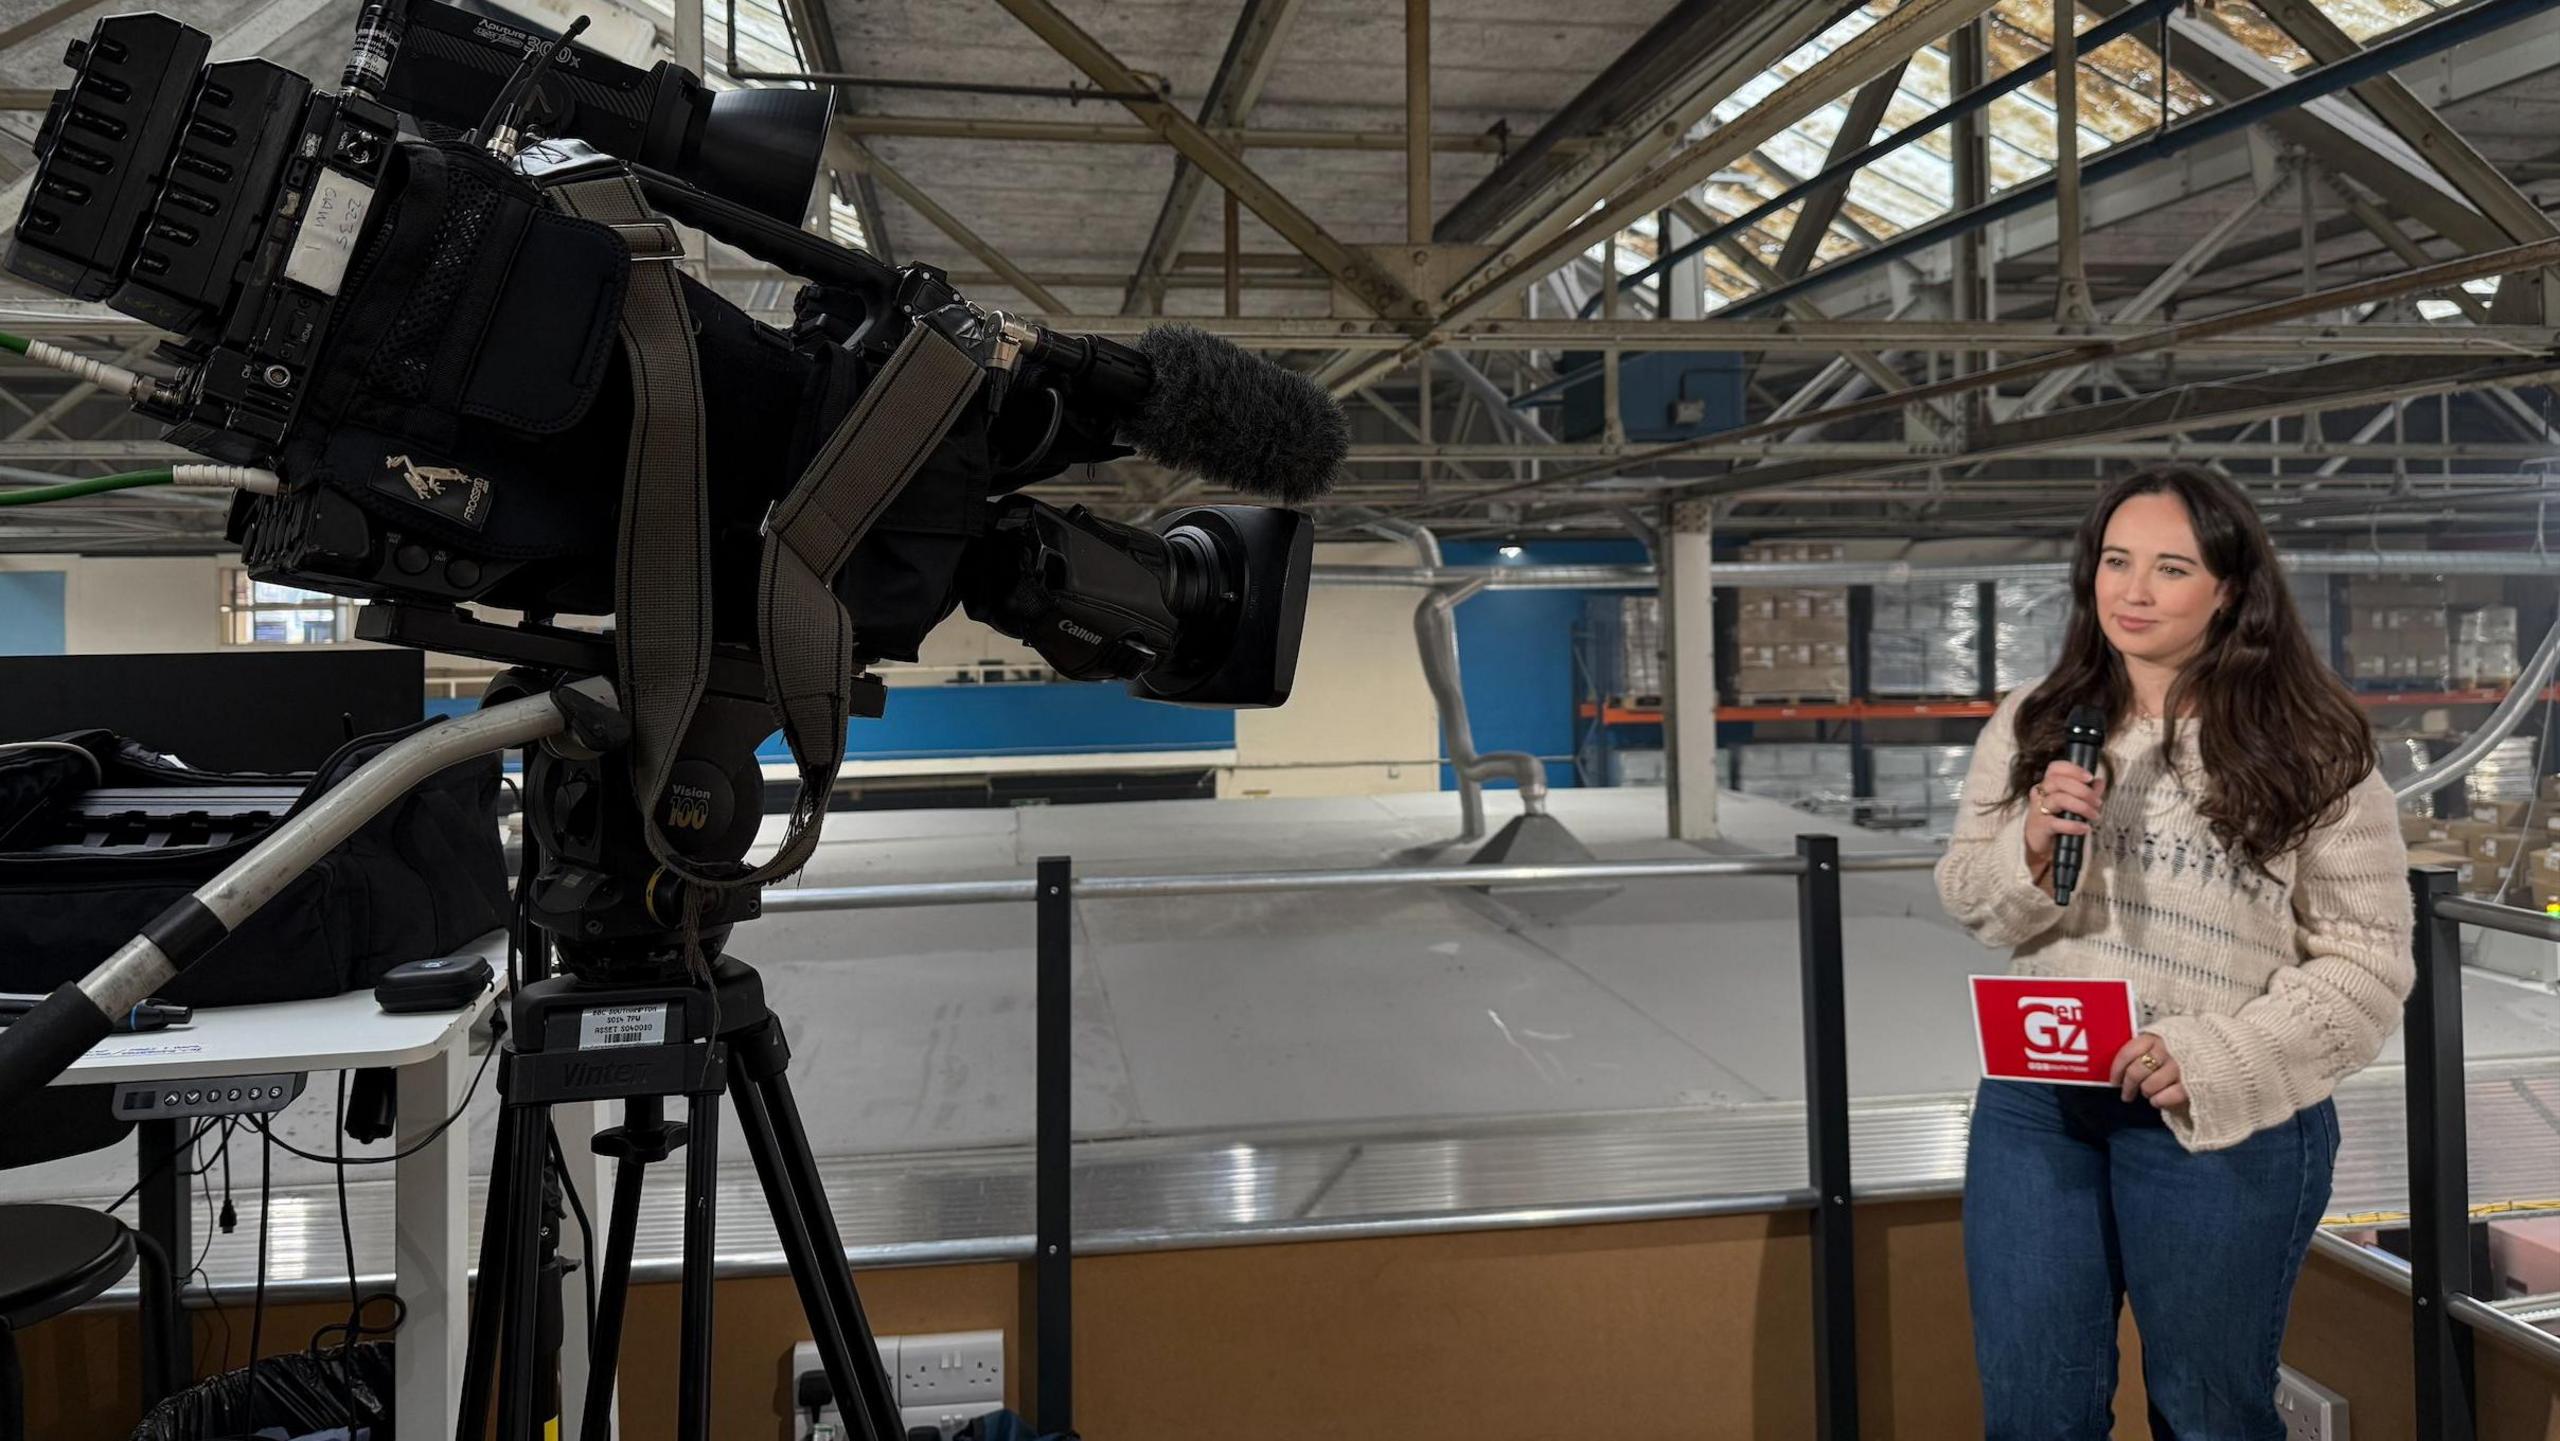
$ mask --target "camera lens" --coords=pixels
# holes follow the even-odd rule
[[[1165,584],[1165,602],[1178,616],[1195,617],[1209,612],[1230,598],[1231,593],[1224,553],[1213,536],[1195,526],[1182,525],[1165,534],[1169,571]]]

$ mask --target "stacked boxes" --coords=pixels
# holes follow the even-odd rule
[[[1839,698],[1849,695],[1848,593],[1844,587],[1756,587],[1738,587],[1734,683],[1737,700]],[[1797,563],[1838,561],[1843,553],[1837,544],[1767,543],[1747,545],[1739,558],[1744,562]]]
[[[2451,680],[2456,687],[2468,688],[2506,685],[2518,674],[2517,613],[2514,607],[2501,605],[2455,610],[2452,619]]]
[[[1971,746],[1882,745],[1871,748],[1873,800],[1877,803],[1878,819],[1910,824],[1931,837],[1951,834],[1958,817],[1962,789],[1972,754]]]
[[[2066,579],[2045,580],[2004,580],[1995,587],[1995,690],[2003,695],[2035,682],[2051,672],[2061,654],[2071,610],[2070,590]]]
[[[1881,696],[1970,696],[1978,693],[1981,667],[1979,654],[1980,594],[1978,585],[1968,582],[1874,586],[1868,657],[1868,692]]]
[[[1845,800],[1852,792],[1850,748],[1842,743],[1754,743],[1735,748],[1735,788],[1745,794],[1799,804]]]
[[[1666,694],[1664,636],[1659,595],[1625,595],[1618,597],[1619,620],[1615,650],[1618,678],[1614,693],[1621,696],[1659,698]]]
[[[2538,771],[2534,736],[2516,735],[2497,742],[2463,780],[2470,810],[2475,816],[2487,814],[2501,802],[2530,801],[2537,796]]]
[[[2443,688],[2452,672],[2452,635],[2447,618],[2449,590],[2442,580],[2355,577],[2346,585],[2349,619],[2346,647],[2349,680],[2368,683],[2393,683],[2420,688]]]
[[[1602,695],[1615,698],[1659,700],[1667,691],[1665,651],[1660,596],[1651,594],[1594,595],[1585,601],[1583,625],[1589,639],[1590,684]]]
[[[2560,817],[2560,776],[2541,777],[2539,795],[2545,811],[2545,844],[2526,869],[2526,903],[2534,908],[2547,910],[2560,905],[2560,826],[2552,825],[2553,818]]]

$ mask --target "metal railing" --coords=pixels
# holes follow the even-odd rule
[[[2430,867],[2409,872],[2416,922],[2413,945],[2415,981],[2406,1011],[2404,1042],[2410,1199],[2407,1262],[2325,1230],[2314,1238],[2321,1253],[2412,1296],[2414,1404],[2419,1434],[2441,1441],[2473,1441],[2479,1410],[2473,1340],[2483,1334],[2544,1363],[2560,1364],[2560,1339],[2519,1316],[2510,1307],[2548,1307],[2548,1297],[2501,1304],[2476,1294],[2487,1284],[2484,1255],[2473,1243],[2469,1184],[2460,926],[2467,925],[2560,942],[2560,917],[2457,895],[2453,870]]]
[[[1538,865],[1471,865],[1077,878],[1070,857],[1043,857],[1032,878],[770,890],[761,903],[765,915],[836,910],[1031,902],[1036,912],[1035,1094],[1032,1379],[1035,1419],[1042,1432],[1068,1430],[1072,1423],[1072,1269],[1075,1252],[1071,1192],[1071,980],[1074,901],[1363,890],[1403,887],[1528,889],[1636,880],[1756,876],[1795,876],[1805,1045],[1808,1184],[1802,1191],[1748,1198],[1752,1209],[1810,1211],[1817,1437],[1849,1441],[1858,1434],[1854,1261],[1840,880],[1842,873],[1928,869],[1940,858],[1937,849],[1841,855],[1835,835],[1802,835],[1792,854]],[[1543,1208],[1543,1222],[1632,1218],[1647,1207]],[[1694,1207],[1682,1202],[1663,1214],[1693,1214]]]
[[[1817,1437],[1846,1439],[1857,1435],[1853,1200],[1883,1198],[1851,1191],[1840,879],[1843,873],[1927,870],[1942,855],[1936,848],[1842,855],[1834,835],[1803,835],[1792,854],[1510,866],[1460,865],[1177,875],[1076,877],[1069,857],[1045,857],[1033,878],[777,890],[764,895],[764,913],[1030,902],[1036,906],[1034,1348],[1035,1417],[1043,1430],[1065,1430],[1071,1422],[1071,1285],[1075,1243],[1071,1199],[1070,984],[1074,901],[1426,887],[1515,889],[1638,880],[1795,876],[1806,1072],[1807,1187],[1745,1199],[1752,1209],[1810,1211]],[[2416,914],[2415,981],[2404,1024],[2410,1182],[2409,1261],[2325,1230],[2314,1234],[2315,1251],[2412,1297],[2414,1365],[2420,1434],[2446,1441],[2471,1441],[2477,1432],[2473,1337],[2481,1333],[2546,1362],[2560,1365],[2560,1340],[2517,1312],[2550,1308],[2551,1297],[2496,1303],[2475,1294],[2484,1285],[2470,1240],[2459,926],[2466,924],[2560,942],[2560,918],[2455,895],[2453,871],[2429,869],[2409,873]],[[1542,1224],[1694,1213],[1687,1203],[1539,1208]],[[1417,1221],[1378,1228],[1381,1235],[1438,1227]],[[1308,1240],[1347,1228],[1310,1227]]]

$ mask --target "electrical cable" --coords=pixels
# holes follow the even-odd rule
[[[582,1246],[581,1272],[585,1297],[585,1312],[589,1336],[594,1333],[597,1302],[595,1273],[599,1260],[593,1227],[568,1164],[555,1124],[546,1118],[546,1131],[551,1159],[568,1206],[578,1225]]]
[[[0,757],[17,753],[43,750],[66,752],[77,755],[87,763],[92,779],[92,785],[103,785],[103,770],[96,756],[86,748],[69,742],[45,740],[0,743]]]
[[[75,376],[84,382],[117,393],[138,406],[160,394],[162,383],[158,379],[45,342],[0,332],[0,348]]]
[[[441,1137],[467,1110],[498,1048],[493,1044],[486,1053],[468,1089],[458,1106],[425,1135],[408,1147],[383,1156],[335,1158],[327,1154],[306,1151],[275,1137],[263,1117],[251,1116],[247,1122],[276,1148],[296,1157],[325,1165],[352,1167],[391,1164],[414,1155]]]
[[[281,479],[273,472],[253,467],[188,463],[112,475],[64,481],[60,484],[0,490],[0,506],[22,506],[59,502],[107,492],[167,485],[212,486],[274,496],[281,491]]]
[[[173,1147],[139,1177],[134,1184],[103,1209],[111,1214],[132,1198],[182,1153],[190,1152],[195,1144],[215,1123],[215,1118],[207,1117],[200,1122],[193,1132],[177,1145]],[[182,1174],[194,1175],[194,1171],[190,1168]]]
[[[217,1227],[208,1223],[198,1252],[186,1274],[177,1280],[176,1286],[182,1304],[186,1286],[201,1278],[207,1298],[223,1331],[224,1359],[220,1370],[227,1371],[231,1340],[230,1326],[205,1267]],[[198,1170],[199,1186],[209,1223],[215,1214],[212,1195],[211,1164],[207,1163]],[[222,1159],[226,1177],[225,1186],[228,1191],[228,1149],[233,1128],[226,1118],[223,1125],[218,1154]]]
[[[354,1347],[361,1324],[363,1304],[353,1246],[347,1191],[346,1144],[346,1102],[349,1073],[342,1068],[338,1073],[336,1089],[337,1113],[334,1140],[336,1154],[335,1181],[350,1303],[345,1336],[339,1355],[341,1383],[352,1363]],[[352,1387],[342,1387],[348,1437],[356,1436],[357,1422]]]
[[[258,1243],[250,1343],[246,1366],[248,1398],[245,1433],[253,1436],[258,1434],[257,1416],[260,1396],[257,1371],[262,1343],[269,1240],[273,1138],[262,1125],[257,1127],[262,1137]]]

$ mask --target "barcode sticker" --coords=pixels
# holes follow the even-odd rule
[[[586,1050],[663,1044],[665,1040],[669,1006],[665,1003],[646,1005],[591,1008],[581,1012],[579,1049]]]
[[[327,296],[338,294],[375,191],[363,180],[323,167],[313,186],[305,218],[297,231],[285,266],[285,277]]]

